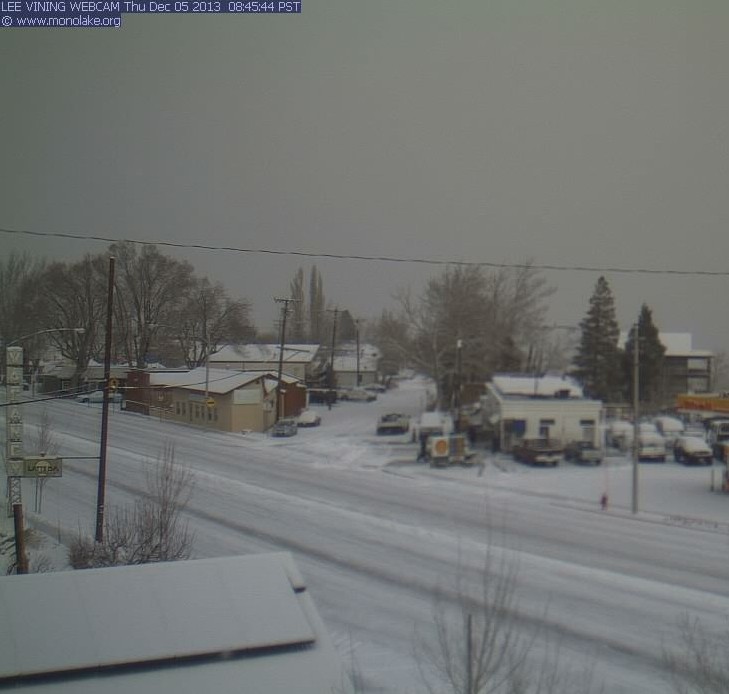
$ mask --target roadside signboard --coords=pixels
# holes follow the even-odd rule
[[[55,477],[62,477],[62,458],[55,456],[50,457],[42,456],[27,456],[23,458],[23,468],[21,476],[28,478]]]

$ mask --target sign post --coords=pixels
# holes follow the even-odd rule
[[[6,347],[5,353],[6,363],[6,391],[7,405],[5,409],[6,413],[6,453],[5,457],[6,465],[8,503],[7,510],[7,517],[13,517],[13,507],[22,503],[22,491],[20,475],[16,474],[22,466],[23,446],[23,423],[20,399],[22,384],[23,348],[18,346]]]

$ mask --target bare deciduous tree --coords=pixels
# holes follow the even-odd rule
[[[729,694],[729,664],[726,659],[729,648],[729,628],[718,636],[708,632],[698,619],[683,615],[678,622],[679,641],[680,647],[673,649],[664,648],[663,659],[673,690],[678,694]]]
[[[523,366],[523,353],[534,352],[537,341],[542,339],[543,318],[546,312],[546,300],[553,292],[539,272],[527,263],[522,267],[488,273],[476,266],[459,266],[447,269],[429,281],[420,297],[413,297],[408,290],[396,296],[399,306],[398,315],[388,314],[379,331],[379,346],[389,354],[406,356],[409,365],[430,376],[436,383],[439,404],[443,407],[450,405],[451,392],[456,381],[456,365],[459,364],[461,381],[485,382],[494,371],[517,370]],[[394,321],[399,321],[403,328],[394,330]],[[460,363],[457,358],[460,349]]]
[[[36,307],[41,298],[41,293],[38,280],[43,270],[43,261],[39,261],[26,254],[11,253],[0,262],[0,338],[7,343],[47,326],[42,325]]]
[[[194,481],[191,471],[176,462],[174,444],[168,441],[147,474],[147,495],[132,506],[114,510],[106,519],[103,543],[95,543],[91,537],[79,536],[69,549],[69,562],[76,569],[182,560],[191,556],[194,537],[182,515],[192,493]]]
[[[115,334],[119,350],[124,353],[129,364],[143,369],[146,364],[146,359],[157,326],[173,324],[188,291],[193,283],[193,270],[191,265],[162,254],[155,246],[145,245],[140,249],[133,243],[123,242],[112,245],[108,252],[116,258]]]
[[[31,446],[40,455],[52,456],[56,454],[58,450],[58,445],[55,439],[52,420],[45,407],[41,413],[39,423],[37,426],[35,437],[31,439]],[[42,512],[43,492],[48,479],[45,477],[37,477],[35,480],[35,489],[34,510],[37,514]]]
[[[101,256],[94,256],[87,254],[82,260],[72,264],[52,263],[43,275],[43,293],[46,298],[43,315],[46,328],[60,328],[64,329],[49,333],[48,338],[58,349],[64,357],[70,360],[75,366],[73,381],[75,386],[99,347],[102,336],[105,311],[105,290],[106,274],[105,259]],[[83,333],[77,333],[67,328],[84,328]]]
[[[253,336],[254,331],[249,319],[249,306],[247,302],[230,298],[221,284],[211,284],[207,278],[194,280],[181,305],[179,314],[174,321],[174,330],[166,330],[178,344],[180,353],[188,367],[192,368],[204,364],[207,358],[219,350],[223,344],[244,342]]]
[[[433,612],[433,635],[420,635],[416,642],[416,658],[425,687],[432,694],[447,692],[451,694],[585,694],[594,691],[592,669],[573,670],[565,665],[557,645],[552,644],[533,621],[523,619],[519,614],[517,588],[518,562],[504,554],[498,559],[489,545],[483,571],[474,589],[467,588],[464,569],[459,569],[454,591],[440,589],[436,595]]]

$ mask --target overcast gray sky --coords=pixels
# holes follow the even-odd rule
[[[0,30],[0,227],[315,253],[415,256],[435,259],[596,266],[729,272],[729,118],[729,4],[723,0],[460,0],[303,0],[302,15],[125,16],[122,29]],[[693,332],[695,348],[729,349],[728,277],[630,275],[608,272],[622,328],[637,318],[641,302],[649,303],[660,330]],[[273,295],[285,294],[296,267],[313,262],[300,258],[194,251],[175,253],[252,303],[258,324],[267,328],[274,313]],[[377,315],[399,286],[418,288],[438,269],[417,265],[319,260],[327,298],[358,316]],[[598,273],[546,271],[545,276],[557,289],[547,321],[574,325],[584,316]],[[67,259],[104,249],[104,243],[0,236],[2,252],[15,248]]]

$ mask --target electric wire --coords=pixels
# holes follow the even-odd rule
[[[690,270],[674,268],[631,268],[619,266],[595,266],[572,264],[553,264],[530,262],[513,263],[473,260],[443,259],[382,255],[343,254],[260,248],[251,248],[205,244],[118,238],[109,236],[79,234],[64,232],[45,232],[29,230],[0,228],[0,233],[48,238],[57,238],[114,243],[131,243],[136,245],[169,247],[183,249],[231,252],[245,254],[257,254],[325,259],[414,264],[437,266],[485,267],[496,269],[533,269],[547,271],[632,274],[653,275],[724,277],[729,276],[729,270]]]

